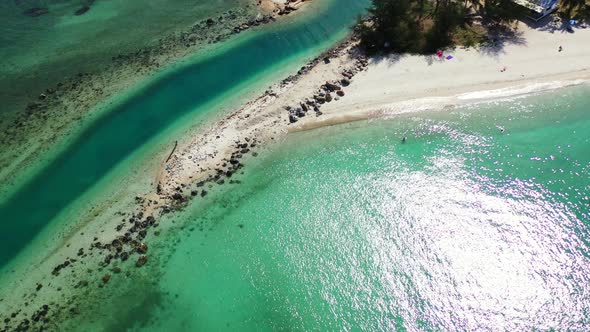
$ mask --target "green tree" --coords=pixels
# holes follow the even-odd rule
[[[362,44],[370,53],[375,53],[381,51],[414,52],[419,51],[420,29],[420,25],[415,13],[414,2],[411,0],[373,0],[373,6],[368,10],[373,18],[370,26],[364,25],[360,28],[360,32]]]
[[[561,0],[559,4],[560,8],[560,14],[567,19],[573,18],[584,19],[590,19],[590,0]]]
[[[486,23],[494,23],[499,24],[504,23],[511,22],[517,19],[522,18],[525,10],[523,7],[516,4],[511,0],[483,0],[483,6],[480,13]]]
[[[465,23],[466,11],[464,7],[458,3],[447,0],[441,0],[433,15],[434,23],[431,29],[426,32],[426,41],[424,52],[428,53],[432,53],[439,49],[446,47],[452,44],[452,33],[459,27]]]
[[[474,30],[469,26],[470,19],[468,14],[477,14],[482,16],[484,25],[495,27],[510,22],[522,16],[523,8],[515,4],[510,0],[373,0],[369,10],[370,18],[367,23],[360,23],[357,28],[361,39],[361,44],[368,53],[389,52],[430,53],[453,44],[453,38],[472,34]],[[575,2],[586,1],[590,0],[565,0]]]

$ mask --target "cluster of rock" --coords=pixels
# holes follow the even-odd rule
[[[13,124],[18,128],[26,125],[26,122],[36,118],[48,119],[48,108],[61,105],[59,99],[68,92],[71,93],[81,92],[82,89],[90,83],[91,77],[91,73],[79,73],[74,77],[66,80],[62,82],[58,82],[55,86],[47,88],[45,91],[39,94],[36,101],[33,101],[27,104],[23,117],[14,120]],[[97,93],[100,93],[100,88],[95,88],[98,89]]]
[[[308,112],[313,111],[317,117],[323,115],[320,109],[324,104],[339,100],[339,98],[346,96],[343,88],[351,85],[351,79],[359,72],[365,69],[368,64],[368,59],[362,55],[357,55],[354,65],[350,68],[346,69],[341,72],[342,76],[340,80],[326,81],[312,96],[305,99],[295,106],[286,106],[284,107],[289,113],[288,117],[290,125],[296,122],[301,118],[306,116]],[[323,60],[326,64],[330,62],[329,57],[324,57]]]
[[[48,88],[37,96],[36,100],[28,103],[24,111],[19,112],[18,116],[1,119],[0,144],[7,147],[16,146],[14,151],[17,152],[16,147],[26,145],[30,137],[32,132],[38,133],[44,131],[49,133],[47,143],[50,143],[49,138],[52,134],[55,135],[60,125],[51,121],[61,121],[65,113],[71,112],[74,113],[78,110],[88,106],[81,96],[86,89],[91,89],[96,96],[103,95],[103,89],[98,82],[93,82],[90,73],[80,73],[74,77],[58,83],[54,86]],[[76,96],[75,98],[78,103],[74,105],[68,104],[63,101],[68,96]],[[56,111],[60,111],[60,116],[52,116]]]
[[[267,24],[276,20],[275,16],[269,15],[264,15],[263,17],[254,19],[235,27],[234,26],[233,33],[239,33],[248,29],[252,27],[258,26],[263,24]]]
[[[154,227],[158,227],[154,217],[150,216],[144,217],[141,211],[127,219],[123,219],[122,223],[116,226],[116,230],[124,234],[118,236],[109,243],[100,243],[96,237],[87,249],[80,247],[77,253],[78,258],[68,258],[63,262],[54,267],[52,274],[54,276],[59,276],[66,268],[70,267],[95,253],[104,255],[104,259],[99,264],[99,270],[106,268],[110,265],[113,260],[127,261],[134,255],[138,256],[134,264],[138,268],[144,266],[148,260],[147,254],[148,250],[148,245],[142,241],[147,235],[147,229]],[[15,311],[8,317],[4,319],[5,326],[0,331],[15,331],[44,330],[44,326],[51,321],[51,317],[48,315],[49,305],[45,303],[40,309],[35,312],[29,317],[25,317],[20,320],[16,326],[10,326],[11,320],[17,317],[21,312],[21,310]],[[57,315],[61,309],[67,309],[68,315],[75,315],[80,313],[76,306],[65,308],[53,303],[53,315]],[[112,278],[111,274],[107,273],[102,276],[97,283],[100,288],[104,287]],[[89,281],[74,277],[75,283],[72,288],[81,288],[89,286]],[[121,267],[116,266],[110,269],[113,273],[117,274],[121,272]],[[42,289],[43,285],[38,283],[35,290],[37,292]],[[145,204],[145,200],[137,198],[138,203]],[[23,304],[28,307],[28,301]],[[57,288],[58,292],[62,288]]]
[[[50,318],[48,315],[49,309],[49,305],[43,304],[38,310],[34,312],[30,319],[25,319],[19,322],[19,323],[14,330],[17,331],[27,331],[31,329],[31,325],[35,323],[41,322],[43,324],[47,324],[50,322]],[[10,322],[10,319],[4,319],[5,323]],[[16,318],[16,315],[12,316]]]
[[[19,321],[17,325],[10,329],[10,331],[16,331],[20,332],[33,330],[34,326],[38,327],[34,330],[42,331],[45,330],[47,325],[55,315],[55,313],[50,313],[50,306],[47,304],[43,304],[35,311],[33,313],[30,318],[25,318]],[[14,319],[21,313],[22,309],[19,309],[9,315],[11,316],[6,318],[2,321],[5,323],[5,327],[2,329],[0,331],[9,331],[10,324],[12,319]]]
[[[215,185],[222,185],[226,183],[233,184],[238,184],[241,182],[231,177],[244,167],[244,165],[241,160],[250,153],[254,157],[258,155],[253,149],[257,147],[259,141],[255,138],[250,138],[246,137],[243,142],[239,140],[235,142],[234,149],[229,158],[224,158],[217,168],[213,169],[211,174],[204,179],[196,183],[193,189],[183,183],[175,189],[174,193],[170,195],[171,206],[167,205],[162,206],[161,210],[162,214],[168,213],[175,209],[179,209],[185,206],[191,197],[205,197],[208,193],[207,189],[211,189]]]
[[[304,0],[287,0],[285,4],[282,8],[279,8],[278,15],[287,15],[297,10],[302,3],[306,1]]]
[[[313,110],[317,116],[323,115],[319,108],[324,104],[334,100],[345,95],[342,86],[347,86],[350,84],[350,80],[344,77],[341,82],[331,81],[333,82],[327,81],[311,99],[307,98],[296,107],[286,106],[285,108],[289,113],[289,122],[293,123],[297,122],[299,118],[305,117],[309,111]],[[337,95],[334,98],[332,94]]]
[[[150,228],[158,228],[159,224],[153,215],[144,216],[144,212],[149,205],[158,203],[155,201],[138,197],[134,198],[138,204],[138,212],[131,214],[130,218],[125,218],[115,227],[115,231],[121,234],[109,243],[102,243],[96,239],[87,249],[79,248],[77,255],[80,260],[86,257],[94,250],[101,250],[104,254],[104,260],[100,263],[100,267],[105,268],[109,266],[113,260],[128,261],[134,254],[139,256],[135,262],[135,267],[141,267],[147,263],[148,244],[144,242]],[[247,138],[243,141],[236,141],[234,152],[209,176],[205,179],[196,183],[194,188],[190,189],[187,185],[183,184],[175,188],[173,193],[163,198],[170,204],[162,204],[159,209],[161,215],[183,208],[188,202],[191,197],[205,197],[208,193],[204,187],[208,185],[207,190],[216,185],[223,185],[227,179],[230,184],[239,184],[240,180],[231,180],[232,176],[241,169],[244,165],[241,161],[247,154],[258,155],[251,150],[257,146],[258,142],[256,138]],[[79,260],[67,257],[64,262],[56,265],[51,274],[57,277],[62,270],[73,265]],[[110,280],[110,276],[101,280],[100,285],[104,285]],[[159,194],[164,195],[159,187]],[[191,190],[188,194],[184,192]]]
[[[211,17],[194,24],[191,29],[180,34],[178,38],[178,42],[186,47],[191,47],[196,45],[200,42],[205,42],[209,44],[213,44],[227,39],[232,35],[237,34],[248,29],[275,21],[275,17],[271,15],[265,15],[261,17],[252,18],[246,21],[235,12],[231,10],[222,14],[216,18]],[[170,42],[176,44],[177,40],[171,40]],[[222,29],[213,31],[214,27]],[[213,36],[210,32],[214,32]],[[164,39],[160,42],[164,43]]]
[[[159,67],[158,59],[162,55],[168,53],[172,50],[179,47],[190,48],[202,43],[213,44],[220,42],[228,38],[233,34],[237,33],[234,27],[248,26],[248,27],[270,22],[268,17],[257,19],[252,19],[245,21],[243,16],[232,10],[222,13],[217,18],[211,17],[202,20],[192,25],[188,30],[159,39],[157,44],[153,46],[140,49],[135,52],[126,54],[120,54],[112,57],[112,61],[118,65],[128,65],[131,63],[138,63],[144,66],[151,67]]]

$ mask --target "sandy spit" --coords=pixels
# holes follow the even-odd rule
[[[305,74],[283,82],[261,97],[251,102],[212,126],[206,131],[195,133],[170,163],[168,169],[163,169],[160,178],[164,191],[171,192],[179,185],[199,178],[198,174],[204,174],[212,171],[230,159],[235,143],[246,137],[256,137],[260,142],[276,141],[292,132],[317,128],[324,126],[372,118],[389,117],[402,113],[436,109],[446,109],[450,106],[467,104],[543,91],[586,82],[590,77],[590,29],[579,29],[572,33],[556,30],[549,26],[535,29],[521,23],[515,36],[509,39],[500,41],[494,46],[448,50],[444,51],[445,57],[410,55],[371,59],[367,66],[360,64],[352,43],[332,53],[329,63],[319,61],[309,66]],[[344,78],[343,73],[349,71],[355,72],[350,85],[341,87],[345,96],[339,97],[333,93],[334,101],[320,105],[322,115],[318,116],[310,111],[296,123],[290,124],[287,107],[294,108],[318,95],[327,81],[338,83]],[[454,57],[447,61],[448,54]]]

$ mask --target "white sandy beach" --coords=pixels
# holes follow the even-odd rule
[[[525,94],[540,90],[557,88],[566,85],[574,84],[590,79],[590,29],[577,29],[574,34],[563,31],[544,31],[540,29],[533,29],[521,23],[518,28],[520,34],[516,40],[505,42],[496,48],[468,49],[449,50],[444,54],[453,56],[452,60],[440,59],[436,57],[412,56],[392,57],[380,60],[373,60],[366,71],[355,76],[353,84],[345,89],[347,94],[342,100],[326,105],[322,110],[324,117],[304,119],[297,128],[306,129],[328,124],[398,113],[448,106],[497,98],[518,94]],[[559,45],[563,48],[563,52],[558,51]]]

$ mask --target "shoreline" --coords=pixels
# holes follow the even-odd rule
[[[304,67],[296,77],[289,78],[268,92],[222,120],[206,133],[199,133],[191,138],[191,143],[180,146],[178,152],[185,157],[171,160],[169,169],[161,171],[162,192],[169,195],[182,194],[177,188],[227,170],[223,168],[242,150],[240,140],[244,137],[255,136],[261,142],[276,141],[290,132],[313,129],[328,125],[388,116],[420,110],[444,108],[535,93],[590,81],[590,64],[583,60],[590,57],[590,45],[582,43],[590,38],[590,30],[579,30],[574,34],[562,35],[533,29],[521,24],[519,30],[527,44],[518,43],[508,44],[495,55],[486,55],[488,50],[465,49],[446,51],[455,55],[453,60],[435,60],[430,56],[392,56],[388,59],[373,59],[369,62],[356,52],[352,41],[347,41]],[[197,154],[199,150],[209,150],[209,159],[201,157],[202,162],[195,164],[189,157]],[[563,58],[561,63],[554,59],[558,47],[552,44],[563,44],[566,51],[560,54]],[[205,172],[210,175],[198,177],[194,175]],[[232,144],[241,146],[232,152]],[[211,137],[218,137],[216,142],[212,142]],[[315,117],[311,109],[317,109]],[[329,94],[332,101],[325,100]],[[509,70],[501,71],[502,66]]]
[[[136,231],[143,232],[157,224],[163,216],[186,206],[192,198],[204,197],[215,187],[228,183],[240,183],[232,179],[233,174],[239,173],[249,158],[256,157],[261,149],[284,138],[291,132],[334,124],[334,119],[352,117],[337,123],[367,119],[371,117],[395,115],[395,106],[402,110],[415,107],[420,98],[398,99],[409,95],[404,90],[394,94],[382,94],[397,85],[383,83],[383,76],[404,82],[404,87],[432,98],[447,98],[456,102],[460,96],[469,97],[466,93],[490,91],[468,89],[457,91],[461,84],[471,88],[501,84],[513,87],[515,82],[543,83],[552,81],[560,75],[571,75],[564,67],[555,69],[564,72],[525,78],[521,81],[509,80],[512,76],[504,75],[500,81],[490,77],[478,77],[489,84],[475,84],[471,81],[458,79],[455,85],[447,83],[446,90],[437,90],[437,95],[431,96],[433,87],[440,83],[434,80],[431,85],[425,84],[423,77],[410,70],[417,67],[427,73],[429,68],[444,69],[435,75],[452,75],[454,67],[441,67],[450,63],[428,64],[428,57],[407,56],[407,63],[398,62],[390,65],[384,62],[369,61],[354,50],[355,41],[349,38],[304,66],[299,72],[274,85],[261,96],[249,101],[237,110],[202,126],[203,130],[181,140],[169,159],[167,167],[162,167],[157,177],[159,183],[158,190],[137,197],[134,209],[128,210],[122,215]],[[137,259],[132,255],[130,263],[140,267],[146,263],[147,246],[113,231],[114,226],[124,225],[112,216],[104,225],[93,225],[94,229],[110,229],[107,234],[93,234],[98,238],[92,245],[97,260],[101,261],[106,256],[108,262],[119,259],[119,248],[131,248],[142,255]],[[574,72],[577,78],[585,81],[590,79],[590,64],[586,64]],[[473,50],[465,50],[455,59],[481,59],[484,55],[478,54]],[[67,253],[59,256],[69,257],[53,269],[56,275],[73,264]],[[590,56],[590,46],[580,45],[581,55]],[[585,31],[579,36],[575,36],[570,42],[589,37],[590,33]],[[99,288],[107,284],[111,274],[104,274]],[[74,249],[60,248],[56,250],[76,253]],[[71,280],[60,280],[64,285],[73,284]],[[578,66],[579,62],[569,62],[568,66]],[[476,61],[478,65],[489,66],[490,62],[482,63]],[[512,57],[507,49],[504,59]],[[50,262],[56,262],[56,257],[52,257]],[[406,71],[406,77],[398,73]],[[523,54],[539,51],[534,49]],[[416,77],[413,82],[407,77]],[[497,100],[496,96],[488,100]]]

